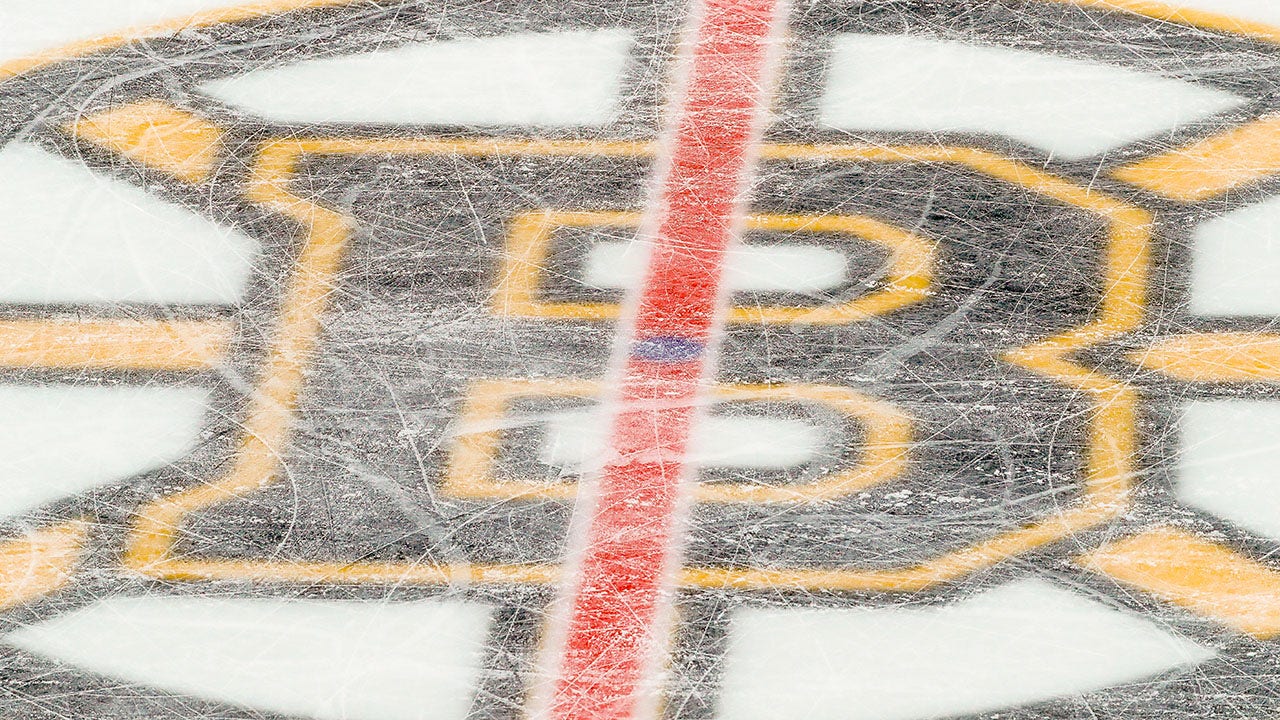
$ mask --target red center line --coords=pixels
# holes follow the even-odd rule
[[[628,353],[616,393],[609,456],[597,479],[593,504],[578,509],[589,517],[567,590],[562,631],[552,651],[558,655],[545,717],[551,720],[626,720],[655,705],[646,683],[665,653],[667,617],[681,541],[685,476],[684,455],[703,380],[715,368],[710,349],[723,312],[721,281],[725,252],[739,231],[745,194],[755,163],[754,150],[768,107],[775,37],[784,20],[784,0],[702,0],[683,58],[683,91],[675,101],[655,196],[643,225],[653,246],[628,337]]]

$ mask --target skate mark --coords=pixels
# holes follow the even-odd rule
[[[187,15],[156,23],[123,29],[117,32],[84,39],[36,53],[0,62],[0,81],[49,66],[55,63],[82,56],[122,47],[136,41],[173,35],[183,31],[254,20],[306,9],[349,6],[362,4],[371,5],[373,0],[269,0],[264,2],[232,6]]]
[[[1169,377],[1186,382],[1280,382],[1280,335],[1269,333],[1223,332],[1171,336],[1160,339],[1147,348],[1129,353],[1130,362],[1144,369],[1157,371]]]
[[[641,223],[639,237],[650,248],[645,278],[622,321],[624,356],[604,405],[611,411],[611,435],[599,472],[585,472],[575,514],[581,531],[572,539],[559,604],[563,615],[552,615],[544,642],[547,680],[535,693],[532,717],[556,720],[617,720],[652,717],[658,712],[657,670],[665,661],[675,571],[680,563],[684,516],[691,484],[685,455],[692,427],[715,367],[715,344],[723,319],[725,254],[744,228],[746,193],[757,162],[759,137],[765,123],[787,15],[786,0],[705,0],[695,4],[672,98],[666,145],[659,147],[656,187]]]
[[[1280,44],[1280,27],[1268,23],[1236,17],[1218,13],[1180,6],[1175,3],[1166,3],[1147,0],[1036,0],[1040,2],[1074,5],[1078,7],[1133,14],[1165,22],[1240,35],[1267,42]]]

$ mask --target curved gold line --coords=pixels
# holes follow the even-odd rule
[[[1126,331],[1141,314],[1141,287],[1145,280],[1145,242],[1134,242],[1142,233],[1142,211],[1113,201],[1099,213],[1109,217],[1115,210],[1130,217],[1112,229],[1113,246],[1119,240],[1119,254],[1112,248],[1102,317],[1095,322],[1006,355],[1007,360],[1097,396],[1093,413],[1087,497],[1094,498],[1058,517],[1058,525],[1075,527],[1078,523],[1095,524],[1115,515],[1127,503],[1131,433],[1124,430],[1134,411],[1134,395],[1130,389],[1065,358],[1069,353]],[[929,585],[997,561],[1009,552],[1049,542],[1058,534],[1049,523],[1040,523],[910,570],[866,573],[822,570],[784,571],[807,587],[907,589]],[[0,63],[0,81],[70,58],[120,47],[134,41],[165,36],[189,28],[205,27],[305,9],[354,5],[366,0],[277,0],[209,11],[95,37]],[[245,483],[245,474],[269,469],[259,465],[234,471],[227,481],[190,490],[154,503],[139,518],[125,561],[135,568],[148,567],[149,562],[167,563],[174,577],[217,577],[216,568],[194,567],[204,563],[167,558],[177,525],[165,526],[179,506],[195,500],[209,501],[262,487],[265,477]],[[1126,13],[1280,44],[1280,27],[1146,0],[1035,0]],[[293,393],[285,387],[262,387],[244,443],[260,445],[275,456],[267,441],[285,438]],[[263,162],[255,171],[255,188],[260,201],[307,223],[328,212],[278,191],[270,181],[272,157],[264,151]],[[474,569],[437,572],[434,577],[506,578],[516,582],[547,582],[555,570],[540,566],[499,566],[490,573]],[[690,568],[683,571],[683,582],[701,586],[739,586],[753,581],[744,571]],[[933,152],[936,162],[956,162],[980,169],[962,158],[982,160],[985,153],[962,148],[930,149],[916,157],[916,162]],[[601,155],[632,155],[645,153],[649,143],[582,143]],[[288,352],[274,354],[271,366],[284,377],[299,377],[302,356]],[[1056,197],[1060,184],[1034,182],[1027,186],[1051,197],[1096,200],[1099,196],[1079,187]],[[904,161],[902,149],[862,150],[865,160]],[[1035,178],[1039,171],[1005,160],[1004,167],[1018,177]],[[753,571],[755,580],[768,579],[770,588],[786,583],[786,578],[769,571]],[[545,154],[577,154],[563,143],[546,143]],[[1141,273],[1116,272],[1126,253]],[[275,161],[290,159],[312,148],[301,147],[276,155]],[[332,567],[318,576],[327,578],[357,564]],[[311,578],[307,573],[276,566],[277,572]],[[380,576],[376,570],[366,568],[355,575]],[[500,150],[504,142],[487,142],[491,152]],[[312,296],[309,309],[322,300]],[[307,225],[314,240],[317,228]],[[1041,183],[1049,193],[1034,187]]]

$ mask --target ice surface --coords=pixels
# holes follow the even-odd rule
[[[235,2],[228,0],[119,0],[107,3],[96,0],[44,0],[35,3],[22,0],[4,0],[0,5],[0,56],[9,59],[25,57],[71,43],[182,18],[200,12],[236,6]]]
[[[1069,160],[1088,157],[1243,104],[1244,99],[1229,93],[1108,64],[1037,51],[978,45],[914,35],[841,35],[833,40],[831,68],[822,96],[821,121],[828,126],[851,130],[909,130],[933,132],[969,131],[1012,137]]]
[[[687,455],[689,462],[702,466],[726,468],[792,468],[817,459],[823,452],[826,438],[823,429],[797,419],[772,417],[757,414],[740,416],[711,416],[692,434]],[[598,414],[579,411],[554,415],[548,423],[547,438],[539,453],[543,462],[570,471],[580,470],[607,445],[607,428],[602,428]]]
[[[735,249],[729,256],[725,270],[724,283],[733,290],[814,293],[831,290],[842,285],[847,280],[847,260],[842,254],[827,248],[799,245],[745,245]],[[600,242],[590,248],[582,280],[589,284],[601,288],[618,289],[635,287],[642,281],[647,257],[644,247],[636,243]]]
[[[777,6],[769,0],[543,2],[0,0],[0,716],[17,720],[306,720],[1237,720],[1280,717],[1280,330],[1280,11],[1272,0],[794,1],[776,37],[759,17],[730,26],[708,21]],[[737,231],[722,259],[710,246]]]
[[[1280,314],[1280,285],[1274,281],[1280,269],[1280,199],[1272,199],[1243,207],[1197,225],[1192,238],[1194,250],[1190,308],[1199,314],[1226,316],[1275,316]]]
[[[468,695],[474,691],[492,610],[479,605],[434,601],[402,603],[330,602],[300,599],[169,597],[115,597],[43,624],[30,626],[6,637],[5,642],[111,677],[279,713],[329,720],[460,720],[466,716]]]
[[[1280,539],[1280,447],[1271,441],[1280,431],[1280,403],[1273,401],[1243,400],[1216,400],[1192,402],[1184,409],[1181,426],[1182,441],[1177,489],[1179,497],[1186,503],[1270,538]]]
[[[179,460],[196,445],[208,401],[207,392],[198,388],[131,386],[100,387],[50,383],[39,385],[0,385],[0,518],[14,518],[46,504],[99,486],[121,481]]]
[[[1178,5],[1184,8],[1223,15],[1232,18],[1263,23],[1280,24],[1280,8],[1268,0],[1185,0]]]
[[[0,210],[5,222],[0,234],[0,301],[12,303],[105,302],[233,304],[239,299],[250,274],[258,243],[235,229],[214,222],[120,180],[105,176],[31,145],[17,141],[0,149]]]
[[[629,32],[607,29],[595,31],[518,34],[417,44],[370,53],[310,60],[213,81],[200,89],[254,114],[284,122],[370,122],[547,126],[603,125],[615,117],[627,56],[632,43]]]
[[[718,717],[739,720],[790,719],[909,720],[965,715],[1129,682],[1197,663],[1211,656],[1213,651],[1164,631],[1157,625],[1042,581],[1024,579],[942,607],[751,609],[736,612],[730,626],[723,693]]]

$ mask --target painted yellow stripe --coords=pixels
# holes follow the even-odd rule
[[[1131,352],[1128,356],[1131,362],[1145,369],[1157,371],[1172,378],[1190,382],[1225,382],[1280,381],[1280,334],[1254,333],[1208,333],[1177,336],[1163,339],[1144,349]]]
[[[1215,197],[1233,189],[1280,174],[1280,115],[1270,115],[1183,148],[1140,160],[1118,169],[1112,173],[1118,179],[1154,193],[1183,202],[1193,202]]]
[[[166,558],[147,565],[133,565],[133,569],[148,576],[188,582],[227,580],[303,584],[394,585],[399,584],[432,585],[464,585],[472,583],[497,584],[550,584],[558,581],[562,572],[558,566],[542,564],[435,564],[404,562],[288,562],[284,561],[173,559]]]
[[[0,542],[0,610],[6,610],[32,601],[61,589],[69,582],[80,559],[83,546],[88,534],[88,525],[80,520],[41,529],[23,537]]]
[[[1280,572],[1225,547],[1177,529],[1161,527],[1110,544],[1078,558],[1078,562],[1085,567],[1184,607],[1198,614],[1262,639],[1280,635]]]
[[[225,357],[232,327],[229,322],[218,320],[204,321],[113,320],[94,321],[22,320],[18,321],[0,321],[0,367],[19,367],[174,370],[200,370],[217,366]]]
[[[1268,42],[1280,44],[1280,27],[1208,11],[1180,7],[1171,4],[1141,0],[1039,0],[1043,2],[1074,5],[1082,7],[1135,14],[1166,22],[1241,35]]]
[[[203,182],[211,175],[220,154],[223,130],[209,121],[161,101],[148,99],[87,116],[66,125],[67,131],[77,137],[193,184]]]

